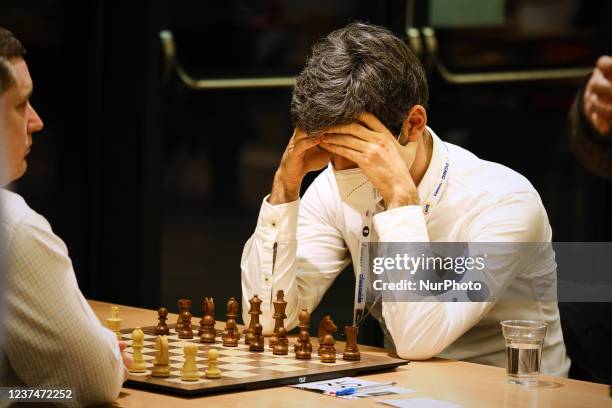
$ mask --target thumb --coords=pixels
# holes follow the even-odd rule
[[[605,76],[608,78],[612,78],[612,56],[608,56],[604,55],[599,58],[597,62],[597,67],[603,74]]]

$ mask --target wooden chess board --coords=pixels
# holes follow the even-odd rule
[[[174,330],[174,325],[169,325],[171,330],[168,337],[170,364],[170,378],[157,378],[150,375],[155,355],[155,326],[141,328],[145,334],[143,352],[148,370],[144,373],[130,373],[126,386],[187,395],[192,395],[254,389],[295,384],[348,376],[355,376],[362,373],[391,369],[408,363],[408,361],[389,357],[361,353],[361,361],[351,362],[342,360],[342,350],[337,347],[337,359],[335,363],[321,363],[314,344],[311,360],[298,360],[294,357],[292,341],[290,342],[288,355],[282,356],[273,355],[266,338],[265,352],[251,352],[244,343],[244,336],[241,337],[238,347],[223,347],[221,339],[221,332],[217,331],[216,342],[211,344],[200,343],[197,333],[198,327],[194,325],[194,339],[179,339]],[[202,377],[197,381],[183,381],[180,377],[180,369],[183,363],[183,346],[192,343],[199,344],[196,361]],[[218,379],[206,379],[203,373],[207,367],[207,351],[212,348],[216,349],[219,355],[218,364],[222,377]],[[132,329],[121,330],[123,340],[128,342],[127,352],[132,353],[131,342]]]

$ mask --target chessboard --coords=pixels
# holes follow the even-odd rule
[[[297,360],[293,354],[293,344],[289,345],[289,354],[283,356],[273,355],[266,337],[264,352],[251,352],[242,335],[237,347],[226,347],[222,345],[221,336],[222,332],[218,331],[214,344],[201,343],[197,335],[192,339],[179,339],[173,325],[167,325],[171,328],[168,338],[170,362],[170,375],[167,379],[150,376],[155,356],[155,326],[142,328],[145,337],[142,351],[148,370],[144,373],[129,373],[127,387],[146,389],[176,394],[193,395],[257,389],[316,381],[392,369],[408,363],[408,361],[386,356],[368,354],[361,352],[361,361],[346,361],[342,359],[342,347],[338,347],[336,363],[324,363],[319,360],[315,344],[311,360]],[[183,364],[183,346],[189,344],[198,344],[196,360],[201,375],[198,381],[183,381],[180,377],[180,369]],[[207,360],[208,350],[212,348],[218,350],[218,366],[221,371],[221,379],[209,379],[204,377],[204,372],[208,365]],[[131,341],[132,329],[123,329],[121,335],[123,340],[128,342],[127,352],[132,354]],[[198,325],[193,325],[194,332],[197,333]]]

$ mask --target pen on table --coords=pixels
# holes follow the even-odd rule
[[[351,395],[360,392],[367,391],[387,386],[392,386],[396,384],[396,382],[387,382],[389,383],[384,383],[368,385],[363,386],[349,387],[336,390],[332,391],[327,391],[326,394],[336,396],[342,396]]]

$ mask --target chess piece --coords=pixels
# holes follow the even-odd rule
[[[203,317],[201,321],[201,326],[199,331],[200,339],[201,343],[215,343],[215,329],[214,306],[214,301],[212,297],[210,298],[205,298],[203,301]]]
[[[184,362],[182,367],[180,371],[181,375],[181,379],[185,381],[196,381],[200,379],[199,374],[196,362],[197,344],[190,344],[184,346]]]
[[[120,327],[122,320],[119,316],[119,307],[115,306],[111,307],[111,315],[107,320],[107,326],[110,330],[114,332],[117,337],[118,340],[122,340],[121,339]]]
[[[254,329],[255,325],[259,323],[259,315],[262,315],[261,309],[261,305],[262,301],[258,297],[258,295],[254,295],[252,299],[249,300],[250,306],[249,312],[248,312],[251,316],[249,327],[242,332],[245,336],[245,344],[250,344],[254,339]]]
[[[129,370],[131,372],[138,373],[142,373],[146,371],[146,364],[142,353],[142,349],[144,346],[144,334],[140,327],[136,327],[132,333],[133,362]]]
[[[346,340],[345,348],[343,354],[343,360],[352,361],[360,361],[360,352],[357,343],[357,336],[358,326],[345,326],[345,330]]]
[[[177,322],[175,328],[175,332],[179,335],[182,329],[183,331],[183,324],[182,320],[184,315],[183,312],[188,312],[191,306],[191,300],[189,299],[181,299],[178,301],[179,311]]]
[[[288,346],[287,331],[285,327],[280,327],[277,334],[277,341],[273,348],[273,355],[288,355]]]
[[[205,372],[205,378],[216,379],[221,377],[221,372],[218,366],[218,353],[216,349],[210,349],[208,352],[208,361],[209,365]]]
[[[249,347],[249,351],[254,352],[263,352],[264,350],[264,343],[263,328],[261,324],[257,323],[254,328],[254,338],[252,342],[250,343]]]
[[[284,299],[284,290],[277,290],[277,299],[273,303],[275,311],[273,317],[275,320],[275,326],[273,330],[272,336],[270,337],[269,344],[270,348],[273,348],[277,341],[278,333],[279,329],[284,326],[284,320],[287,316],[286,317],[285,311],[287,303]]]
[[[192,339],[193,337],[193,331],[191,325],[191,314],[189,311],[185,311],[183,312],[182,313],[182,328],[179,332],[179,336],[178,334],[179,339]]]
[[[294,351],[296,354],[296,358],[301,359],[311,359],[312,345],[310,341],[310,337],[308,332],[310,321],[310,315],[306,309],[302,309],[298,317],[299,321],[299,325],[300,331],[298,335],[298,340],[294,347]]]
[[[331,335],[337,331],[337,327],[329,315],[325,315],[321,321],[318,330],[318,339],[319,343],[318,354],[320,357],[322,350],[322,348],[326,334],[330,334]],[[333,335],[332,338],[333,340]]]
[[[222,337],[223,342],[223,346],[230,347],[237,347],[240,336],[240,334],[236,326],[236,319],[238,315],[238,303],[232,296],[227,304],[227,311],[226,318],[227,316],[225,331],[224,335]]]
[[[156,341],[155,349],[156,351],[156,355],[154,361],[154,365],[151,374],[154,377],[158,377],[162,378],[169,377],[170,373],[169,366],[169,349],[168,340],[166,335],[158,335]]]
[[[334,345],[335,341],[332,335],[328,333],[324,338],[323,343],[320,348],[320,361],[324,363],[336,363],[336,350]]]
[[[168,310],[164,307],[162,307],[158,309],[158,323],[155,329],[155,334],[158,335],[169,335],[170,333],[169,329],[166,323],[168,312]]]

